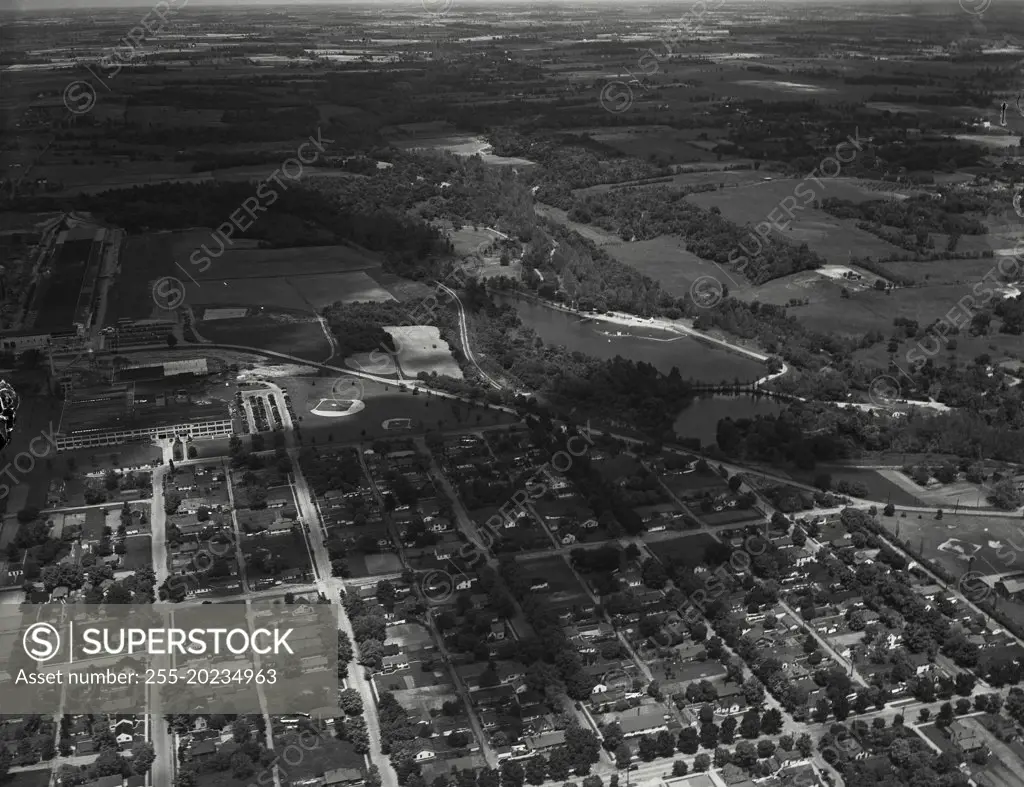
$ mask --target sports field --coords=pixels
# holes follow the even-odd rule
[[[901,512],[898,505],[896,513],[893,517],[879,516],[879,521],[891,532],[910,543],[915,552],[923,550],[924,557],[941,565],[955,577],[959,577],[968,570],[985,575],[1024,571],[1024,533],[1020,526],[1020,518],[945,512],[941,520],[937,520],[934,513]],[[968,558],[974,557],[973,565],[968,566]]]

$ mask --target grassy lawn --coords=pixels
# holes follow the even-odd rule
[[[3,781],[4,787],[48,787],[50,782],[50,771],[46,769],[42,769],[11,774]]]
[[[732,283],[727,280],[719,267],[712,262],[703,260],[687,250],[685,240],[674,236],[661,236],[657,238],[627,243],[620,241],[606,250],[619,261],[660,282],[669,293],[682,298],[688,293],[693,282],[703,276],[713,276],[726,283],[731,289],[735,289]],[[743,282],[741,277],[736,276],[737,281]]]
[[[264,311],[252,316],[199,322],[197,327],[203,338],[215,343],[254,347],[295,356],[301,358],[316,361],[325,361],[330,355],[330,346],[319,323],[309,313],[303,314],[279,311]],[[231,305],[226,297],[218,305]]]
[[[280,558],[283,562],[283,570],[296,569],[312,569],[307,545],[304,536],[287,532],[283,534],[271,536],[259,535],[243,538],[242,545],[242,551],[247,563],[246,577],[251,586],[261,579],[269,578],[275,575],[268,574],[253,566],[249,561],[249,556],[266,549],[275,557]]]
[[[519,563],[525,576],[532,581],[539,580],[546,580],[550,586],[541,593],[546,594],[573,592],[585,597],[587,595],[585,589],[571,572],[563,559],[556,556],[552,556],[529,560],[520,560]]]
[[[841,481],[863,484],[867,489],[867,498],[882,501],[890,500],[896,505],[917,506],[928,505],[898,485],[887,479],[874,470],[857,468],[844,468],[840,466],[822,466],[817,467],[814,471],[805,471],[794,470],[789,473],[796,480],[811,485],[819,474],[827,473],[832,477],[833,488]]]
[[[660,540],[648,543],[653,553],[664,561],[680,562],[692,566],[699,565],[704,562],[704,557],[709,547],[719,544],[709,533],[697,533],[690,535]]]
[[[756,521],[763,518],[757,512],[751,509],[745,510],[737,508],[735,509],[726,509],[721,512],[704,513],[700,513],[699,516],[711,525],[717,525],[730,524],[734,523],[739,524]]]
[[[126,536],[125,541],[127,552],[122,557],[123,568],[127,570],[134,570],[152,567],[152,560],[151,535],[141,535]]]
[[[623,454],[618,456],[592,461],[593,467],[598,470],[602,477],[610,482],[622,478],[626,478],[636,474],[639,468],[639,462],[634,458]]]
[[[338,768],[350,768],[364,770],[365,764],[363,756],[356,753],[349,742],[339,740],[328,735],[319,738],[314,742],[311,736],[305,733],[300,740],[298,733],[288,733],[274,737],[274,749],[284,757],[284,751],[288,750],[287,761],[283,759],[279,763],[283,775],[292,785],[322,775],[325,771]],[[300,759],[298,752],[302,755]]]
[[[918,728],[921,734],[934,743],[944,752],[951,753],[956,753],[950,739],[936,728],[935,724],[928,724]]]
[[[713,472],[703,473],[696,471],[678,475],[662,477],[666,485],[673,493],[682,496],[691,493],[707,491],[714,495],[729,488],[720,476]]]
[[[785,229],[772,229],[774,237],[796,244],[807,243],[808,247],[832,263],[840,264],[848,262],[850,249],[855,249],[860,256],[880,257],[900,252],[899,248],[863,230],[858,229],[854,220],[838,219],[825,212],[804,205],[804,199],[795,195],[793,191],[804,183],[800,190],[813,189],[816,197],[822,200],[831,197],[846,199],[865,198],[878,199],[877,193],[867,197],[854,181],[840,179],[820,178],[820,186],[812,180],[775,178],[735,189],[726,189],[689,195],[688,200],[706,209],[718,207],[726,218],[741,225],[754,224],[768,220],[769,213],[775,215],[779,226]],[[792,220],[779,205],[786,197],[794,197],[795,203],[787,202],[793,214]],[[842,150],[845,157],[851,156],[848,146]]]

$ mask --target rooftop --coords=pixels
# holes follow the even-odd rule
[[[112,389],[105,392],[84,392],[65,404],[58,433],[65,436],[119,430],[151,429],[205,421],[229,420],[230,416],[227,404],[223,402],[200,404],[169,402],[165,405],[139,405],[130,410],[127,392]]]

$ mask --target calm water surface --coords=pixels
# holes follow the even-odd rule
[[[765,367],[754,360],[707,345],[694,339],[651,328],[628,328],[610,323],[594,321],[510,295],[491,294],[496,303],[514,305],[524,325],[533,329],[546,343],[562,345],[569,349],[607,360],[620,356],[631,360],[648,362],[666,375],[677,366],[682,377],[709,383],[740,381],[747,382],[765,375]],[[699,398],[681,412],[674,425],[679,437],[696,437],[705,445],[714,443],[718,421],[727,417],[735,419],[777,414],[781,411],[781,403],[767,398],[744,395],[714,395]]]

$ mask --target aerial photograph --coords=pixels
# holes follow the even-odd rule
[[[1024,787],[1024,0],[0,0],[0,787]]]

